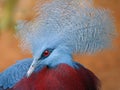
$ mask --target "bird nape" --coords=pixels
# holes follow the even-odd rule
[[[21,43],[22,49],[28,49],[32,52],[33,56],[33,58],[25,59],[18,62],[1,73],[0,74],[0,90],[99,90],[100,88],[100,82],[96,76],[90,71],[80,64],[74,61],[72,57],[72,55],[76,53],[87,54],[91,54],[101,50],[108,47],[109,46],[111,46],[112,41],[114,38],[115,34],[113,21],[111,17],[110,12],[104,9],[94,8],[92,0],[50,0],[52,1],[47,3],[42,6],[42,7],[38,5],[34,8],[39,15],[33,20],[28,22],[29,21],[21,21],[18,23],[18,27],[17,36],[21,39]]]

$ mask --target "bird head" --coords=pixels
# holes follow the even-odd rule
[[[50,44],[45,45],[44,43],[43,47],[39,48],[36,49],[38,49],[34,55],[34,59],[27,73],[27,77],[28,77],[32,74],[33,70],[34,72],[36,68],[40,66],[46,66],[50,68],[56,67],[57,65],[61,63],[65,63],[71,66],[72,66],[72,59],[70,51],[67,47],[63,46],[61,46],[61,45],[56,43],[56,45],[54,46],[50,46]]]
[[[111,20],[110,12],[106,10],[100,9],[93,6],[92,0],[52,0],[52,1],[46,4],[44,4],[40,9],[38,4],[36,8],[36,9],[38,16],[33,20],[28,22],[26,21],[20,21],[18,24],[18,35],[21,39],[22,47],[24,49],[28,48],[32,52],[34,59],[27,73],[28,76],[30,76],[37,66],[44,65],[46,65],[50,67],[53,67],[61,63],[66,63],[70,65],[73,65],[71,64],[72,58],[72,54],[77,53],[82,53],[80,54],[88,53],[90,54],[103,49],[111,45],[111,43],[115,35],[113,20],[112,18]]]

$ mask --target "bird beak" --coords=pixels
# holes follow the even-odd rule
[[[27,72],[27,77],[28,77],[32,74],[36,67],[36,63],[38,63],[36,61],[38,60],[33,60],[33,61],[28,71]]]

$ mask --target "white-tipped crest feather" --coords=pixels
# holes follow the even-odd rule
[[[42,6],[42,8],[39,8],[38,4],[36,7],[36,11],[41,14],[32,21],[28,22],[20,22],[18,25],[18,35],[21,39],[22,46],[25,48],[29,47],[33,53],[41,46],[46,44],[54,47],[55,46],[62,45],[68,47],[71,51],[71,53],[92,53],[98,51],[107,47],[110,45],[115,34],[113,20],[113,18],[111,18],[109,11],[104,9],[99,9],[94,7],[93,4],[92,0],[52,0],[52,2],[50,2]],[[43,11],[42,12],[42,13],[39,12]]]

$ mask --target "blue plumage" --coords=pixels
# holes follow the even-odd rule
[[[71,53],[92,53],[103,49],[109,46],[115,34],[113,20],[110,15],[110,13],[108,10],[96,8],[94,7],[93,6],[92,0],[54,0],[50,3],[48,3],[42,6],[42,8],[39,8],[39,6],[36,6],[36,12],[41,14],[32,21],[30,22],[22,21],[24,22],[21,21],[18,26],[18,34],[21,38],[22,44],[25,49],[28,48],[28,44],[29,46],[29,50],[30,48],[34,55],[35,54],[37,49],[45,44],[54,47],[57,45],[67,47],[70,52],[71,50]],[[53,41],[52,43],[50,42]]]
[[[21,60],[17,62],[17,63],[10,67],[6,70],[4,72],[0,73],[0,90],[4,90],[5,88],[5,90],[9,88],[11,88],[23,78],[26,77],[26,74],[33,60],[31,57],[31,59],[29,58],[27,59]],[[41,70],[43,66],[44,67],[45,66],[41,64],[40,66],[35,69],[35,72],[37,72]],[[74,62],[71,64],[72,67],[77,68],[79,67],[77,67],[78,63]],[[79,65],[80,67],[80,64]]]
[[[27,72],[33,60],[34,59],[26,59],[22,60],[18,62],[12,66],[10,67],[6,70],[0,74],[0,87],[5,88],[3,89],[11,88],[19,81],[25,76],[26,76],[26,72]]]
[[[77,53],[82,53],[80,54],[86,53],[90,53],[90,54],[101,50],[110,46],[115,34],[114,28],[113,19],[111,19],[110,12],[106,10],[97,8],[94,7],[93,4],[92,0],[52,0],[52,2],[50,2],[42,6],[42,8],[39,8],[39,3],[36,7],[36,12],[41,15],[39,15],[33,20],[29,22],[25,21],[20,21],[18,24],[18,30],[17,35],[21,40],[21,44],[22,48],[27,49],[31,51],[33,55],[33,59],[27,59],[23,60],[12,66],[0,74],[0,86],[4,88],[4,89],[13,87],[17,82],[18,82],[27,74],[28,78],[34,71],[40,71],[44,66],[48,66],[49,68],[53,68],[62,63],[66,64],[74,68],[78,68],[75,62],[73,61],[72,54]]]

